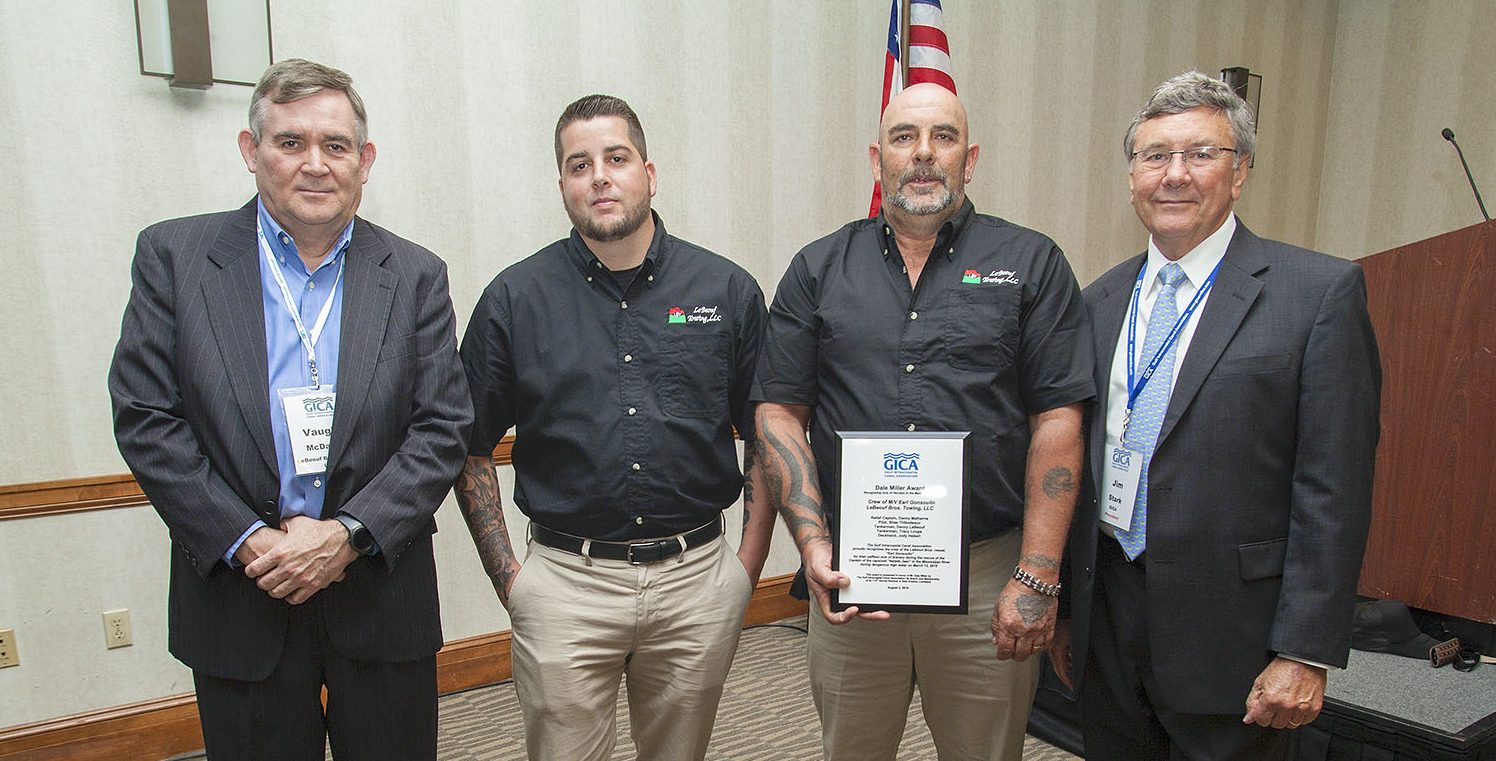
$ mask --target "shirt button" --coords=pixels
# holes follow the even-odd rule
[[[653,282],[654,278],[653,275],[649,275],[648,277],[647,275],[647,281],[652,282]]]
[[[310,290],[315,290],[315,282],[310,280],[309,280],[307,284],[307,288]]]
[[[630,354],[626,354],[623,358],[625,362],[631,362],[632,360],[632,355]]]
[[[586,277],[586,279],[587,282],[592,282],[593,280],[594,279],[590,276]]]
[[[628,305],[626,301],[622,301],[621,304],[621,308],[624,309],[628,309]]]
[[[635,471],[639,471],[641,470],[641,466],[638,462],[631,464],[631,468]]]
[[[279,237],[280,241],[285,245],[291,245],[291,240],[286,233],[282,232]]]
[[[313,485],[314,487],[319,488],[323,485],[320,478],[314,478]]]
[[[631,416],[635,415],[637,411],[635,407],[629,407],[627,410],[627,414]]]
[[[952,246],[950,249],[949,247],[948,253],[953,254],[954,254],[954,249]]]
[[[885,258],[888,257],[889,253],[887,249],[884,249],[882,253]]]
[[[596,260],[594,260],[594,266],[597,268],[601,268],[602,266],[601,262]]]
[[[911,373],[915,370],[915,365],[911,364],[907,364],[905,368],[906,373]]]
[[[911,423],[907,425],[907,430],[910,431],[914,431],[916,427],[915,424]]]
[[[645,522],[642,516],[640,517],[636,517],[635,520],[636,524],[641,525]]]
[[[918,311],[911,311],[909,315],[910,320],[918,320]]]

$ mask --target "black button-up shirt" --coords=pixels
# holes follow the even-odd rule
[[[747,400],[765,321],[764,296],[752,276],[729,260],[669,235],[656,216],[656,232],[642,266],[625,288],[596,258],[576,232],[502,271],[480,296],[460,349],[477,414],[469,453],[486,456],[512,425],[517,430],[512,460],[516,471],[515,503],[529,518],[549,528],[588,538],[617,541],[675,534],[708,523],[738,498],[743,485],[732,429],[734,423],[745,440],[752,440],[752,416]]]
[[[967,201],[943,227],[915,288],[911,288],[894,236],[882,217],[855,221],[802,249],[792,261],[775,294],[753,400],[813,406],[810,437],[819,472],[823,505],[834,521],[839,496],[835,431],[969,431],[968,532],[974,542],[1021,525],[1030,415],[1094,397],[1092,361],[1079,286],[1059,247],[1044,235],[974,211]]]

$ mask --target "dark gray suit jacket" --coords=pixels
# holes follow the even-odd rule
[[[1146,617],[1154,670],[1167,708],[1194,713],[1240,713],[1253,680],[1277,652],[1343,668],[1347,660],[1355,591],[1369,524],[1374,457],[1379,431],[1380,366],[1360,265],[1255,236],[1239,223],[1180,368],[1149,470]],[[1088,433],[1088,483],[1074,523],[1068,567],[1076,678],[1083,672],[1089,639],[1097,541],[1113,541],[1097,531],[1110,370],[1136,278],[1147,255],[1136,256],[1110,270],[1083,291],[1094,330],[1098,400]]]
[[[268,676],[280,657],[289,608],[222,561],[225,551],[255,519],[277,527],[278,472],[270,421],[265,325],[253,201],[235,211],[161,222],[141,232],[132,269],[133,286],[109,377],[117,446],[169,530],[172,542],[168,641],[172,654],[193,669],[228,679],[257,680]],[[460,470],[473,412],[457,352],[445,264],[430,252],[359,218],[347,253],[339,357],[338,399],[330,448],[324,517],[347,512],[370,529],[383,553],[351,563],[343,580],[318,593],[332,644],[344,657],[403,662],[428,657],[442,645],[431,537],[435,512]]]

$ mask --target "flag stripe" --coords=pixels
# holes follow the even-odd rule
[[[917,46],[929,46],[937,48],[943,51],[949,51],[948,41],[944,32],[939,28],[920,25],[922,26],[911,26],[910,33],[910,48]]]

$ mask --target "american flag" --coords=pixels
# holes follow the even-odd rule
[[[901,53],[900,34],[902,26],[901,10],[907,5],[909,10],[908,79],[910,85],[927,82],[938,84],[956,93],[949,52],[949,44],[943,29],[942,7],[939,0],[892,0],[884,66],[884,76],[880,119],[891,98],[904,89],[904,78],[900,60]],[[872,193],[869,217],[876,217],[881,207],[881,189],[875,181]]]

